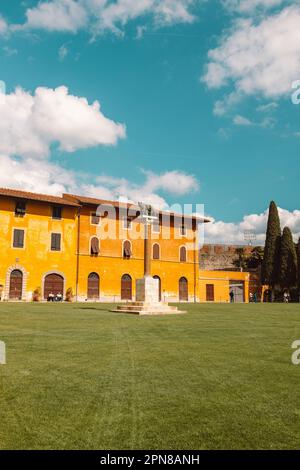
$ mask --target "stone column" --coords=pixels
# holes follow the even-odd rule
[[[151,224],[146,221],[145,220],[144,233],[144,277],[151,276]]]

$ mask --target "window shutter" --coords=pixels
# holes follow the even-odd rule
[[[13,239],[13,247],[19,248],[23,248],[24,246],[24,230],[16,229],[14,230]]]
[[[153,259],[156,260],[160,259],[160,248],[158,244],[154,244],[153,247]]]
[[[15,215],[20,216],[24,216],[26,212],[26,203],[22,201],[18,201],[16,204],[15,209]]]
[[[180,250],[180,261],[182,262],[186,262],[186,249],[185,247],[181,247]]]
[[[60,251],[61,249],[61,234],[57,233],[52,233],[51,236],[51,250],[54,251]]]
[[[100,216],[99,216],[95,213],[94,212],[91,216],[91,223],[94,225],[98,225],[100,221]]]
[[[60,206],[54,206],[52,209],[52,218],[55,219],[61,219],[62,217],[62,207]]]
[[[93,237],[91,241],[91,254],[94,255],[98,255],[100,251],[99,248],[99,242],[98,238],[94,237]]]
[[[131,245],[129,241],[125,241],[124,244],[124,251],[123,256],[126,258],[130,258],[132,256]]]

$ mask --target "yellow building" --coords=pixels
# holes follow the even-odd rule
[[[0,294],[2,300],[46,300],[53,295],[61,294],[65,298],[68,291],[73,293],[74,299],[80,301],[101,301],[106,302],[135,299],[135,281],[144,275],[144,227],[139,218],[139,207],[113,202],[67,194],[57,197],[0,188]],[[159,279],[161,299],[167,302],[178,301],[201,302],[206,301],[229,302],[229,290],[235,290],[236,300],[248,301],[248,273],[230,273],[199,270],[198,241],[198,224],[208,221],[198,218],[172,214],[159,211],[157,220],[151,227],[152,275]]]

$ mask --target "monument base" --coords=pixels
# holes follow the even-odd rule
[[[185,312],[181,311],[175,306],[169,306],[167,303],[159,301],[159,280],[149,276],[145,276],[145,277],[136,281],[136,302],[129,302],[119,305],[113,312],[128,313],[140,315],[159,315],[180,314]]]

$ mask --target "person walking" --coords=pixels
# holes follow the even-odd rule
[[[234,293],[231,289],[229,296],[230,294],[230,303],[234,303]]]

